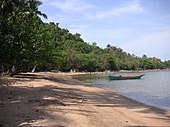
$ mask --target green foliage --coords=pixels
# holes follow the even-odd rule
[[[60,28],[58,23],[43,23],[39,16],[46,18],[48,17],[45,14],[38,10],[38,7],[43,3],[38,0],[1,0],[0,3],[0,73],[4,72],[13,75],[19,72],[36,71],[48,71],[53,70],[68,71],[72,70],[93,72],[94,71],[102,71],[107,70],[116,71],[121,69],[126,70],[149,69],[159,69],[170,68],[170,61],[163,62],[157,58],[149,58],[145,55],[141,58],[135,56],[124,52],[121,48],[113,46],[109,44],[103,49],[97,46],[98,45],[94,42],[90,44],[84,41],[79,33],[73,34],[69,32],[69,30]]]
[[[166,61],[162,64],[166,67],[164,68],[170,68],[170,60]]]

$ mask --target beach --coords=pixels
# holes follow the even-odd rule
[[[13,77],[0,77],[0,126],[7,127],[156,127],[166,127],[170,126],[170,112],[150,106],[136,101],[113,92],[105,89],[93,87],[86,84],[71,77],[72,74],[67,73],[40,72],[42,73],[24,73],[17,75]]]

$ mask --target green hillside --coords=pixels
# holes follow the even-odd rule
[[[170,61],[163,62],[158,58],[150,58],[145,55],[141,58],[123,51],[123,49],[114,46],[109,44],[104,48],[97,46],[95,42],[93,43],[85,42],[79,33],[73,34],[69,32],[69,30],[59,27],[59,23],[42,23],[41,17],[47,18],[47,16],[38,10],[38,6],[42,4],[39,0],[7,0],[9,1],[2,0],[0,3],[0,73],[6,73],[12,75],[19,72],[38,71],[51,71],[49,70],[68,71],[72,70],[81,71],[86,71],[90,72],[99,71],[109,70],[113,71],[122,70],[129,70],[152,69],[161,69],[170,68]]]

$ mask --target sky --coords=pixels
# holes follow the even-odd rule
[[[141,57],[145,54],[149,57],[156,57],[162,60],[170,60],[170,0],[40,0],[44,3],[38,9],[48,16],[48,19],[43,19],[44,22],[52,22],[59,23],[59,27],[67,29],[73,34],[77,33],[81,34],[82,39],[87,42],[90,43],[96,42],[99,47],[104,48],[109,44],[115,46],[122,48],[125,51],[131,54]]]

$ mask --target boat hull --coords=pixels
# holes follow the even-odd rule
[[[144,74],[140,75],[132,76],[108,76],[109,80],[127,80],[136,79],[140,79]]]

